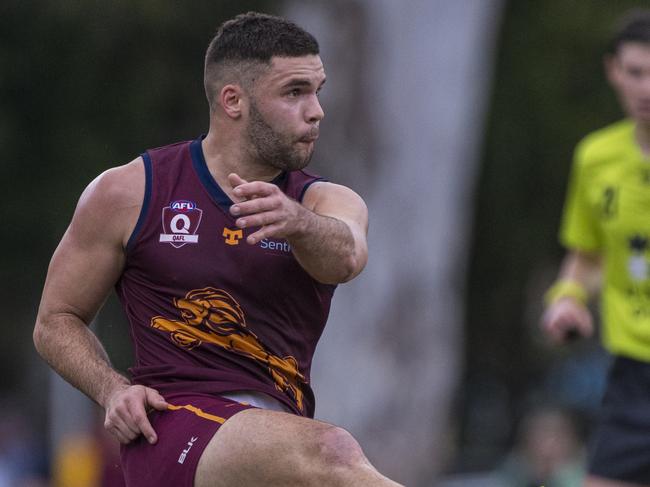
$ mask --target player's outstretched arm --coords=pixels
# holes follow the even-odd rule
[[[146,433],[149,440],[155,441],[155,434],[146,420],[145,407],[167,407],[157,392],[138,386],[131,386],[128,380],[113,369],[102,345],[88,327],[121,273],[125,262],[124,245],[129,230],[135,225],[144,193],[144,172],[137,160],[130,164],[106,172],[90,184],[82,194],[71,222],[51,260],[42,296],[33,336],[37,351],[61,376],[107,410],[107,426],[123,443],[133,439],[141,432]]]
[[[359,195],[347,187],[325,182],[314,183],[307,190],[301,204],[289,198],[274,184],[263,182],[247,182],[233,173],[229,177],[235,198],[241,200],[231,207],[231,213],[238,218],[236,223],[241,228],[262,226],[246,238],[249,244],[254,244],[267,237],[286,238],[291,245],[295,257],[306,271],[315,279],[323,283],[336,284],[350,280],[362,271],[367,261],[367,236],[368,218],[367,207]]]

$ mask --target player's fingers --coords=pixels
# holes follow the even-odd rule
[[[555,313],[551,309],[547,309],[543,315],[540,321],[540,327],[545,333],[549,335],[553,333],[553,329],[557,326],[557,318]]]
[[[157,436],[145,412],[144,408],[140,408],[133,411],[132,416],[134,422],[138,429],[141,433],[147,440],[151,444],[155,444],[157,441]]]
[[[134,439],[140,434],[138,430],[128,424],[130,423],[119,416],[115,415],[106,419],[104,426],[110,432],[122,443],[126,444]]]
[[[557,321],[553,335],[555,343],[561,344],[572,341],[582,335],[582,326],[579,320],[572,316],[564,316]]]
[[[107,412],[105,420],[105,426],[107,429],[112,428],[116,428],[124,431],[129,428],[133,433],[137,433],[136,429],[129,426],[129,422],[130,415],[128,402],[124,402],[113,408],[112,408]]]
[[[234,188],[240,185],[245,184],[248,182],[235,173],[231,173],[227,176],[228,180],[228,181],[232,188]]]
[[[237,219],[235,223],[240,228],[263,227],[273,225],[280,225],[282,215],[277,211],[267,211],[264,212],[246,216],[242,218]],[[264,235],[269,236],[270,234]]]
[[[246,242],[251,245],[255,244],[267,237],[279,236],[284,226],[280,223],[275,224],[267,225],[263,227],[259,230],[250,235],[246,238]]]
[[[233,191],[236,197],[240,198],[251,199],[269,196],[279,189],[276,186],[270,183],[258,181],[254,181],[236,186]]]
[[[247,200],[248,198],[239,195],[235,192],[235,188],[248,182],[235,173],[230,173],[227,178],[229,183],[233,189],[233,194],[232,199],[237,203],[242,202]]]
[[[591,337],[593,334],[593,320],[590,312],[585,309],[582,313],[578,324],[579,330],[581,335],[585,337]]]
[[[118,440],[121,444],[127,444],[135,439],[137,436],[133,434],[130,430],[126,430],[117,428],[112,428],[114,429],[109,430]]]
[[[542,322],[542,327],[547,336],[553,343],[558,344],[563,343],[567,329],[571,327],[575,321],[571,313],[558,313],[553,310],[548,310],[544,316]]]
[[[145,390],[147,404],[157,410],[163,411],[167,409],[169,405],[162,395],[153,389],[147,388]]]
[[[582,307],[580,308],[572,308],[564,313],[559,317],[560,321],[566,324],[569,324],[580,329],[584,329],[588,327],[591,321],[591,316],[587,309]]]
[[[148,397],[147,395],[148,389],[143,387],[142,390],[142,394],[134,398],[127,403],[128,407],[128,415],[125,419],[125,421],[130,428],[136,432],[136,436],[141,434],[144,435],[148,442],[155,443],[157,439],[157,437],[147,417]]]
[[[593,324],[591,315],[587,309],[580,309],[564,315],[559,319],[559,327],[563,330],[562,339],[563,342],[568,342],[582,337],[587,338],[593,336]]]
[[[230,213],[235,216],[248,215],[271,210],[277,207],[277,202],[271,198],[251,198],[247,201],[235,204],[230,207]]]
[[[125,444],[129,443],[130,441],[127,437],[123,435],[119,429],[115,428],[107,428],[107,431],[117,439],[120,443]]]

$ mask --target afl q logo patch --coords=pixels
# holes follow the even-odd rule
[[[184,200],[179,200],[171,202],[170,206],[162,208],[162,225],[164,233],[160,234],[160,242],[170,243],[174,248],[179,248],[189,243],[198,243],[199,236],[196,233],[200,224],[202,216],[202,210],[197,208],[195,202]]]

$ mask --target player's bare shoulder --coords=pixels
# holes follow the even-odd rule
[[[86,187],[79,200],[71,226],[78,222],[85,226],[88,231],[101,228],[108,238],[119,239],[124,246],[137,222],[143,204],[145,189],[145,171],[142,158],[138,157],[127,164],[109,169],[99,175]]]
[[[145,172],[142,158],[138,157],[129,163],[109,169],[102,173],[88,186],[87,190],[91,190],[94,194],[95,198],[105,199],[107,203],[111,203],[113,211],[121,211],[125,208],[130,208],[141,205],[143,200],[145,189]]]

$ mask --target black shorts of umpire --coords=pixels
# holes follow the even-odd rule
[[[591,475],[637,484],[650,484],[650,363],[620,357],[616,357],[611,367],[598,423],[590,441],[588,470]]]

